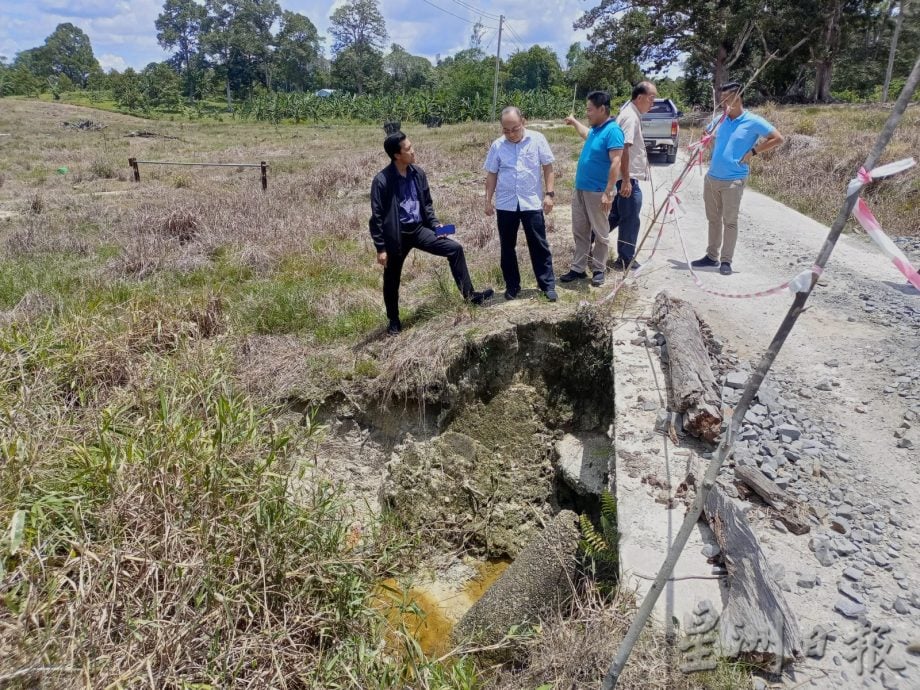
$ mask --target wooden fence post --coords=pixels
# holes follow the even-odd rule
[[[139,183],[140,181],[139,169],[138,164],[136,158],[132,157],[128,161],[133,170],[133,176],[134,182]]]
[[[267,169],[268,165],[265,161],[261,161],[260,168],[261,166],[261,184],[263,192],[267,190]]]

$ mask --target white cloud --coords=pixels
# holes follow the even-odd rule
[[[97,57],[102,69],[107,72],[111,69],[114,69],[120,72],[125,70],[128,66],[123,57],[111,54],[104,54]]]

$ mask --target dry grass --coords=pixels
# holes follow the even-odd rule
[[[848,182],[862,164],[891,110],[872,105],[866,106],[786,107],[768,106],[757,110],[788,137],[788,141],[782,148],[754,163],[751,179],[753,187],[829,226],[836,217]],[[863,194],[886,231],[895,236],[920,236],[920,168],[915,168],[867,187]],[[915,105],[908,109],[882,159],[882,163],[917,155],[920,150],[920,107]]]
[[[588,584],[572,601],[569,610],[557,612],[555,618],[543,622],[540,634],[525,644],[518,668],[502,669],[486,684],[486,688],[498,690],[593,690],[597,688],[628,629],[636,609],[635,593],[620,589],[612,601],[600,594],[596,588]],[[675,647],[667,642],[663,634],[648,628],[639,639],[618,682],[619,688],[641,690],[682,690],[696,688],[711,690],[740,690],[751,686],[750,672],[741,666],[724,665],[713,671],[686,675],[679,668],[681,661]]]
[[[481,684],[468,658],[437,664],[412,651],[397,659],[381,653],[379,622],[368,608],[368,595],[379,579],[406,572],[405,536],[383,521],[355,540],[350,509],[330,487],[312,483],[303,503],[291,502],[289,482],[297,479],[295,457],[309,456],[315,425],[282,426],[287,410],[262,404],[290,397],[318,401],[350,379],[382,399],[436,389],[445,365],[466,343],[448,334],[457,326],[471,338],[501,324],[497,309],[471,309],[460,300],[443,260],[415,253],[405,265],[402,293],[408,336],[384,341],[379,269],[367,231],[369,180],[386,162],[379,128],[156,123],[108,113],[91,114],[106,127],[98,131],[63,129],[59,122],[87,117],[83,108],[5,99],[0,130],[9,132],[0,197],[0,308],[8,324],[0,329],[0,522],[4,529],[25,512],[22,542],[0,559],[0,680],[21,670],[20,687],[371,687],[475,688]],[[458,224],[476,286],[497,283],[498,245],[493,220],[482,215],[481,162],[496,128],[477,124],[409,132],[432,181],[436,208],[443,221]],[[629,604],[609,610],[588,597],[568,620],[547,624],[545,639],[556,655],[539,655],[536,641],[527,662],[547,680],[595,672],[610,649],[598,647],[581,667],[567,651],[590,631],[620,635]],[[550,130],[559,176],[557,210],[548,233],[560,267],[571,257],[567,213],[578,140],[567,130]],[[142,166],[139,186],[128,180],[127,158],[271,163],[268,193],[262,193],[251,169],[177,169]],[[560,304],[518,303],[529,310],[565,310],[583,296],[564,290]],[[658,668],[670,663],[654,638],[639,659]],[[125,133],[150,128],[178,139],[128,138]],[[526,250],[522,249],[522,273],[528,282]]]

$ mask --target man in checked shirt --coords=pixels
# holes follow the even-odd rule
[[[501,114],[502,136],[495,140],[490,147],[484,166],[487,176],[485,186],[485,212],[488,216],[496,212],[500,245],[500,263],[506,287],[505,298],[510,301],[517,297],[521,288],[521,281],[516,253],[518,229],[523,226],[532,265],[538,286],[551,303],[557,300],[551,252],[546,236],[544,213],[551,213],[554,202],[554,158],[547,141],[541,133],[526,129],[526,123],[520,110],[512,106],[504,109]]]

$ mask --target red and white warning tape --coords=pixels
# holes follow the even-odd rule
[[[880,224],[863,199],[859,198],[852,214],[885,255],[889,257],[894,265],[916,289],[920,291],[920,274],[903,253],[890,239],[884,232]],[[910,158],[897,161],[876,168],[867,172],[862,166],[857,173],[857,177],[853,178],[848,185],[847,193],[848,197],[859,192],[862,187],[881,177],[886,177],[908,169],[916,165],[916,159]]]

